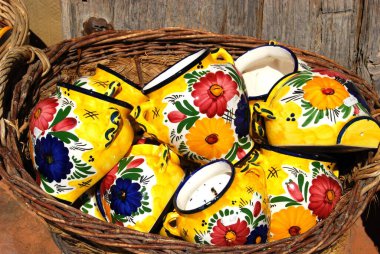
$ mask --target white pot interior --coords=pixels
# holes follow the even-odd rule
[[[297,67],[297,62],[293,55],[289,51],[282,47],[268,45],[256,48],[247,52],[238,58],[235,63],[237,69],[242,73],[249,97],[255,97],[268,94],[270,90],[276,82],[284,76],[295,71]]]
[[[186,67],[202,55],[207,49],[203,49],[183,59],[172,66],[163,72],[152,80],[147,84],[144,86],[143,91],[146,90],[150,89],[154,87],[177,73]]]
[[[184,184],[179,192],[175,201],[178,208],[183,211],[188,211],[199,208],[206,204],[210,203],[211,201],[215,200],[216,196],[227,188],[232,179],[233,170],[231,165],[224,161],[217,161],[203,167],[192,175],[190,177]]]

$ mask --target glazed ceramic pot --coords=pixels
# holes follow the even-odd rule
[[[223,159],[210,162],[192,173],[180,186],[176,192],[174,199],[175,211],[167,214],[164,224],[164,228],[172,235],[178,236],[187,241],[195,243],[227,246],[260,243],[266,241],[269,224],[269,214],[266,202],[266,192],[265,187],[254,171],[248,170],[242,172],[234,168],[231,163]]]
[[[341,152],[377,148],[380,140],[380,131],[379,124],[370,116],[367,104],[356,88],[354,83],[344,78],[342,74],[329,70],[306,70],[295,73],[285,77],[274,86],[265,101],[259,101],[254,104],[254,110],[264,118],[266,133],[269,144],[275,146],[290,147],[318,152],[318,151]]]
[[[242,75],[247,89],[247,93],[250,107],[251,116],[250,133],[253,137],[255,133],[262,137],[264,137],[263,119],[253,111],[253,106],[256,101],[261,101],[266,99],[270,90],[274,87],[277,82],[285,76],[295,72],[309,68],[305,63],[298,59],[292,50],[284,46],[278,45],[272,41],[268,44],[259,46],[248,51],[242,55],[236,60],[235,65],[237,69]]]
[[[73,85],[105,95],[128,103],[134,107],[148,100],[148,99],[142,92],[140,87],[136,84],[115,71],[103,65],[98,64],[93,76],[89,76],[81,77],[75,81]]]
[[[184,177],[185,173],[180,166],[180,162],[178,156],[169,150],[166,145],[161,145],[139,144],[133,146],[127,156],[122,159],[105,177],[102,181],[98,190],[98,203],[104,216],[108,222],[117,224],[143,232],[152,232],[157,233],[162,226],[163,216],[172,209],[172,198],[175,191]]]
[[[261,167],[265,171],[267,191],[270,207],[271,214],[270,239],[272,241],[304,233],[312,227],[319,221],[328,217],[341,197],[342,193],[342,188],[340,183],[333,171],[336,170],[336,163],[333,158],[322,155],[314,155],[302,153],[296,153],[292,151],[271,146],[263,146],[251,155],[250,162]]]
[[[233,58],[222,48],[212,51],[205,49],[201,50],[183,59],[156,77],[143,88],[143,92],[149,97],[149,101],[134,109],[133,115],[146,131],[162,142],[170,145],[177,154],[195,162],[206,163],[213,159],[224,158],[234,163],[240,160],[254,146],[249,134],[249,108],[243,81],[233,65]]]
[[[109,172],[128,151],[132,143],[134,136],[133,129],[126,117],[133,107],[129,104],[104,95],[75,86],[61,83],[58,87],[57,94],[39,102],[31,112],[29,123],[29,131],[31,155],[33,163],[40,177],[40,187],[49,194],[62,200],[73,202],[88,189],[96,184],[103,176]]]

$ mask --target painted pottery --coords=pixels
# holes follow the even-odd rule
[[[140,87],[136,84],[115,71],[103,65],[98,64],[93,76],[87,76],[81,77],[75,81],[73,85],[105,95],[128,103],[134,107],[138,105],[143,102],[147,101],[148,99],[142,92]]]
[[[344,78],[342,74],[329,70],[306,70],[295,73],[285,77],[270,91],[268,98],[264,101],[257,101],[254,105],[254,110],[265,118],[265,129],[269,144],[277,146],[307,149],[316,152],[320,151],[341,152],[377,148],[380,140],[380,128],[378,123],[370,116],[367,104],[356,88],[354,83]]]
[[[302,153],[296,153],[292,151],[270,146],[264,146],[251,155],[250,162],[263,168],[266,176],[266,180],[267,192],[270,205],[271,216],[270,237],[270,241],[273,241],[292,236],[304,233],[313,226],[320,220],[327,218],[332,211],[342,195],[342,188],[340,183],[333,173],[336,165],[335,161],[330,157],[322,155],[313,155]]]
[[[183,59],[156,77],[143,88],[143,92],[148,95],[149,101],[134,109],[133,115],[146,131],[162,142],[168,144],[178,154],[190,160],[204,164],[214,159],[223,158],[235,163],[244,157],[253,146],[253,142],[249,135],[249,110],[247,98],[243,81],[233,64],[233,58],[222,48],[212,51],[205,49],[201,50]]]
[[[166,145],[160,145],[141,144],[132,146],[131,150],[105,177],[102,181],[98,190],[98,202],[102,212],[107,221],[140,231],[145,232],[158,232],[162,226],[163,216],[172,209],[172,198],[175,191],[184,177],[185,173],[180,166],[180,162],[178,156],[169,150]]]
[[[40,178],[39,183],[43,190],[53,196],[69,202],[73,202],[88,189],[99,181],[103,176],[109,172],[128,151],[132,143],[134,135],[132,127],[127,118],[132,106],[127,103],[72,85],[61,83],[55,95],[39,102],[31,112],[29,123],[30,130],[29,134],[32,160]]]
[[[263,119],[253,111],[253,106],[256,101],[261,101],[266,99],[270,90],[275,86],[275,84],[285,76],[295,72],[309,68],[306,63],[298,59],[292,50],[284,46],[278,45],[271,41],[270,44],[262,45],[252,49],[243,54],[236,60],[235,65],[238,70],[242,75],[247,89],[247,93],[250,107],[251,117],[251,125],[250,134],[253,138],[257,134],[262,137],[264,137]]]
[[[268,207],[266,201],[266,190],[256,173],[251,170],[247,170],[243,172],[236,170],[230,162],[223,159],[212,161],[193,172],[180,186],[176,192],[174,198],[175,211],[167,214],[164,224],[164,228],[172,235],[178,236],[187,241],[195,243],[225,246],[261,243],[266,241],[268,232],[269,222],[269,216]]]

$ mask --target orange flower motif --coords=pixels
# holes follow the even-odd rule
[[[330,109],[334,109],[342,105],[344,100],[350,96],[350,95],[344,86],[340,83],[334,79],[326,77],[314,77],[312,80],[308,81],[304,87],[302,88],[304,92],[304,99],[308,100],[312,105],[314,107],[320,110]]]
[[[308,210],[301,206],[295,207],[291,207],[287,208],[273,214],[272,216],[271,225],[270,229],[271,235],[270,241],[280,240],[281,239],[286,238],[304,233],[315,225],[317,220],[315,215],[314,215]]]
[[[186,134],[187,144],[189,146],[190,150],[208,159],[215,159],[219,158],[230,150],[233,145],[234,139],[234,132],[231,127],[229,123],[227,123],[221,118],[203,118],[205,119],[198,120],[193,127],[191,127],[188,134]]]

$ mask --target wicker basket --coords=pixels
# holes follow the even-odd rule
[[[0,84],[5,96],[0,98],[0,108],[5,112],[2,121],[0,155],[2,159],[0,166],[0,174],[6,182],[31,210],[45,219],[58,246],[66,253],[180,253],[220,253],[224,252],[243,253],[305,253],[323,250],[332,245],[356,221],[380,187],[380,151],[374,151],[357,154],[357,162],[346,166],[344,194],[331,215],[304,234],[298,236],[264,244],[227,247],[220,247],[193,244],[187,242],[139,232],[101,221],[82,213],[77,209],[59,202],[42,191],[33,180],[33,173],[26,145],[26,131],[28,113],[38,100],[47,96],[53,91],[58,80],[69,82],[79,76],[92,74],[97,63],[101,63],[121,73],[138,84],[143,85],[163,70],[191,52],[204,47],[223,47],[236,58],[251,48],[269,42],[248,37],[216,34],[202,31],[177,28],[139,31],[106,31],[62,42],[49,48],[45,52],[51,66],[50,71],[43,77],[43,73],[49,63],[38,59],[29,65],[24,62],[33,55],[31,48],[22,48],[15,51],[0,66],[0,73],[25,69],[17,82],[7,79]],[[313,67],[325,67],[340,71],[358,84],[374,115],[378,113],[379,97],[374,88],[359,77],[328,59],[313,53],[288,46],[303,60]]]
[[[6,41],[0,45],[0,60],[7,54],[9,50],[17,46],[23,45],[27,42],[29,30],[28,15],[27,16],[26,8],[22,0],[0,0],[0,24],[3,26],[8,26],[12,27],[12,33]]]

